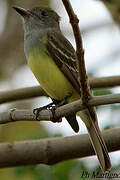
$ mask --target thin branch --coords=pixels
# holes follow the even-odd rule
[[[89,121],[91,120],[91,122],[89,122],[88,121],[85,125],[87,126],[87,123],[89,123],[89,126],[92,121],[93,123],[96,122],[97,122],[97,116],[95,107],[90,107],[88,104],[89,100],[93,98],[92,93],[90,90],[90,86],[88,81],[88,77],[86,71],[84,55],[84,51],[83,47],[81,34],[79,26],[79,20],[74,12],[69,0],[62,0],[62,1],[69,16],[70,21],[73,31],[75,39],[76,45],[76,58],[79,74],[79,78],[81,95],[81,99],[83,104],[86,108],[87,109],[87,113],[89,116]]]
[[[10,90],[5,92],[0,92],[0,104],[5,103],[7,103],[13,101],[26,99],[36,97],[43,96],[47,96],[47,95],[43,89],[39,86],[35,86],[37,87],[32,87],[22,88],[14,90]],[[89,78],[90,86],[92,88],[108,88],[112,87],[111,88],[116,86],[120,86],[120,76],[110,76],[112,77],[107,77],[93,78]]]
[[[65,116],[69,115],[70,113],[77,112],[84,109],[85,107],[82,103],[82,101],[80,100],[73,102],[60,107],[55,110],[54,115],[53,115],[51,111],[46,109],[47,110],[42,110],[39,114],[38,121],[54,121],[54,117],[56,117],[56,119],[58,119]],[[32,110],[21,110],[13,109],[11,110],[6,112],[0,113],[0,124],[5,124],[10,122],[21,121],[35,121],[36,119],[35,115],[34,115]],[[120,94],[113,94],[115,95],[110,94],[112,95],[96,96],[89,100],[88,104],[91,108],[93,106],[104,105],[111,104],[120,103]]]
[[[77,59],[76,57],[78,68],[79,73],[79,77],[81,88],[81,95],[82,101],[86,106],[88,101],[90,96],[91,96],[88,84],[86,71],[84,58],[84,52],[82,43],[82,39],[79,26],[79,24],[78,26],[79,20],[74,12],[72,7],[69,1],[70,0],[62,0],[63,3],[68,14],[70,21],[73,31],[75,39],[76,45],[76,51]]]
[[[1,154],[0,163],[0,167],[8,167],[24,165],[30,165],[44,163],[42,164],[52,165],[59,162],[66,160],[85,157],[90,156],[95,154],[89,138],[87,134],[82,135],[69,137],[63,137],[38,140],[34,140],[18,142],[6,143],[1,143],[0,146],[0,156]],[[109,153],[110,152],[120,150],[120,142],[119,144],[120,136],[120,128],[115,128],[117,129],[106,130],[108,131],[103,131],[103,136],[107,145]]]
[[[18,100],[22,100],[25,99],[23,100],[30,98],[41,96],[48,96],[43,89],[39,86],[35,87],[32,87],[22,88],[14,90],[10,90],[5,92],[0,92],[0,104],[5,103],[6,103]]]
[[[92,88],[111,88],[116,86],[120,86],[120,76],[108,76],[110,77],[105,77],[93,78],[89,78],[90,86]]]

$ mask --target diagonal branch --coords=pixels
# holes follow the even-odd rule
[[[44,163],[42,164],[52,165],[56,163],[71,159],[87,157],[95,154],[89,138],[87,134],[82,135],[69,137],[60,137],[41,140],[34,140],[18,142],[6,143],[1,143],[0,146],[0,156],[1,154],[0,163],[0,167],[8,167],[24,165],[30,165]],[[120,150],[120,145],[119,141],[120,137],[120,128],[115,128],[117,129],[114,129],[103,131],[103,136],[107,145],[109,153],[110,152]]]
[[[82,102],[84,106],[85,106],[88,111],[86,111],[89,116],[89,120],[91,120],[91,122],[88,122],[85,124],[89,123],[90,126],[90,123],[94,123],[97,122],[97,118],[96,109],[94,107],[90,107],[88,104],[89,100],[93,98],[92,94],[90,90],[90,86],[88,81],[88,77],[86,71],[84,56],[84,51],[83,47],[81,34],[79,26],[79,20],[74,12],[69,0],[62,0],[62,1],[69,16],[70,21],[73,31],[75,39],[76,45],[76,57],[79,74],[79,78],[81,94],[80,93],[82,101]]]
[[[84,58],[84,52],[83,48],[82,39],[79,26],[79,24],[78,26],[79,20],[74,12],[72,7],[69,1],[70,0],[62,0],[63,3],[69,16],[70,21],[73,31],[75,39],[76,45],[76,51],[77,59],[76,57],[79,73],[79,77],[81,88],[81,95],[82,101],[86,106],[88,101],[90,96],[91,96],[87,80],[87,77]]]

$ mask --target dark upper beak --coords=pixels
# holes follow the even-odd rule
[[[17,12],[18,13],[23,17],[29,17],[31,15],[30,11],[23,8],[17,7],[13,7],[13,10],[14,8]]]

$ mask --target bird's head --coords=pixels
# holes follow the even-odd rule
[[[24,27],[26,31],[33,29],[39,29],[43,28],[41,29],[50,28],[54,28],[59,26],[59,22],[60,18],[57,13],[49,8],[41,7],[36,7],[29,10],[24,9],[19,7],[13,7],[17,12],[18,13],[22,16],[23,20]]]

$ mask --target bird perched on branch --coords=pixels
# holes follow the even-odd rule
[[[23,19],[24,31],[24,47],[27,60],[28,64],[36,78],[41,86],[52,99],[56,105],[72,102],[80,98],[80,86],[79,82],[77,78],[78,74],[76,62],[76,54],[74,49],[70,43],[63,35],[60,29],[59,22],[60,19],[57,13],[50,9],[49,8],[37,7],[30,10],[26,10],[18,7],[13,8],[21,15]],[[102,170],[105,171],[110,170],[111,165],[107,149],[99,128],[97,120],[93,120],[90,116],[88,110],[81,111],[77,113],[82,119],[86,126],[94,149],[98,157]],[[79,128],[75,113],[73,113],[66,117],[68,122],[76,133],[79,131]],[[36,110],[39,112],[39,109]]]

